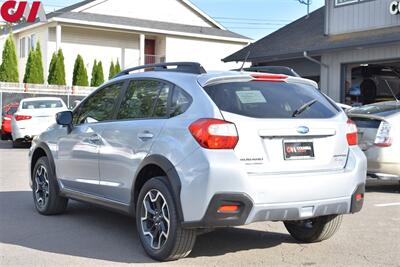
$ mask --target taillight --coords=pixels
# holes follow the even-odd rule
[[[32,116],[24,115],[15,115],[15,117],[16,121],[29,120],[33,117]]]
[[[234,149],[237,144],[239,139],[236,127],[233,123],[227,122],[223,120],[215,119],[200,119],[190,125],[189,129],[191,133],[196,140],[203,148],[212,149]]]
[[[391,129],[391,124],[387,122],[383,121],[382,121],[378,129],[377,134],[375,139],[374,144],[379,147],[387,147],[391,146],[392,142],[392,139],[390,135]]]
[[[278,82],[283,82],[287,80],[288,78],[288,76],[287,75],[279,74],[253,74],[251,75],[255,81],[261,81]]]
[[[357,127],[355,123],[350,119],[348,119],[347,124],[347,134],[346,132],[347,139],[349,146],[354,146],[358,144],[358,140]]]

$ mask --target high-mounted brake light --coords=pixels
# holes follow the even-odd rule
[[[380,124],[374,143],[375,146],[382,147],[389,147],[392,145],[391,130],[391,124],[385,121],[382,121]]]
[[[227,122],[223,120],[215,119],[200,119],[190,125],[189,129],[191,133],[196,140],[203,148],[212,149],[234,149],[237,144],[239,139],[236,127],[233,123]]]
[[[347,139],[349,146],[355,146],[358,144],[358,140],[357,127],[355,123],[350,119],[348,119],[347,124],[347,134],[346,132]]]
[[[29,120],[33,117],[32,116],[24,115],[15,115],[15,117],[16,121]]]
[[[285,82],[288,78],[288,76],[287,75],[279,74],[266,74],[262,73],[264,74],[251,74],[251,75],[255,81],[261,81],[278,82]]]

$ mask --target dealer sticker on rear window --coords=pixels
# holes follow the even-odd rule
[[[236,94],[241,102],[244,104],[250,104],[263,103],[267,103],[266,99],[265,98],[261,92],[257,90],[253,90],[249,91],[236,91]]]

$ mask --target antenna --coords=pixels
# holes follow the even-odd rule
[[[246,56],[240,69],[240,72],[243,72],[244,66],[248,59],[251,53],[251,49],[249,47],[249,51],[248,51]]]
[[[310,13],[310,7],[312,3],[312,1],[310,0],[297,0],[298,2],[307,6],[307,17],[305,18],[308,18]]]

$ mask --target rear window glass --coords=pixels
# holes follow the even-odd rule
[[[353,108],[349,110],[349,114],[370,114],[384,117],[392,115],[398,112],[400,112],[400,103],[398,104],[395,103],[391,104],[376,104],[366,105],[361,107]]]
[[[204,87],[206,91],[218,107],[224,111],[250,117],[257,118],[329,118],[335,116],[339,111],[315,88],[308,85],[279,82],[265,82],[254,81],[250,82],[242,82],[226,83]],[[295,113],[303,106],[313,103],[298,114]]]
[[[56,108],[62,108],[63,106],[61,101],[59,100],[37,100],[33,101],[26,101],[22,103],[22,109],[37,109]]]

